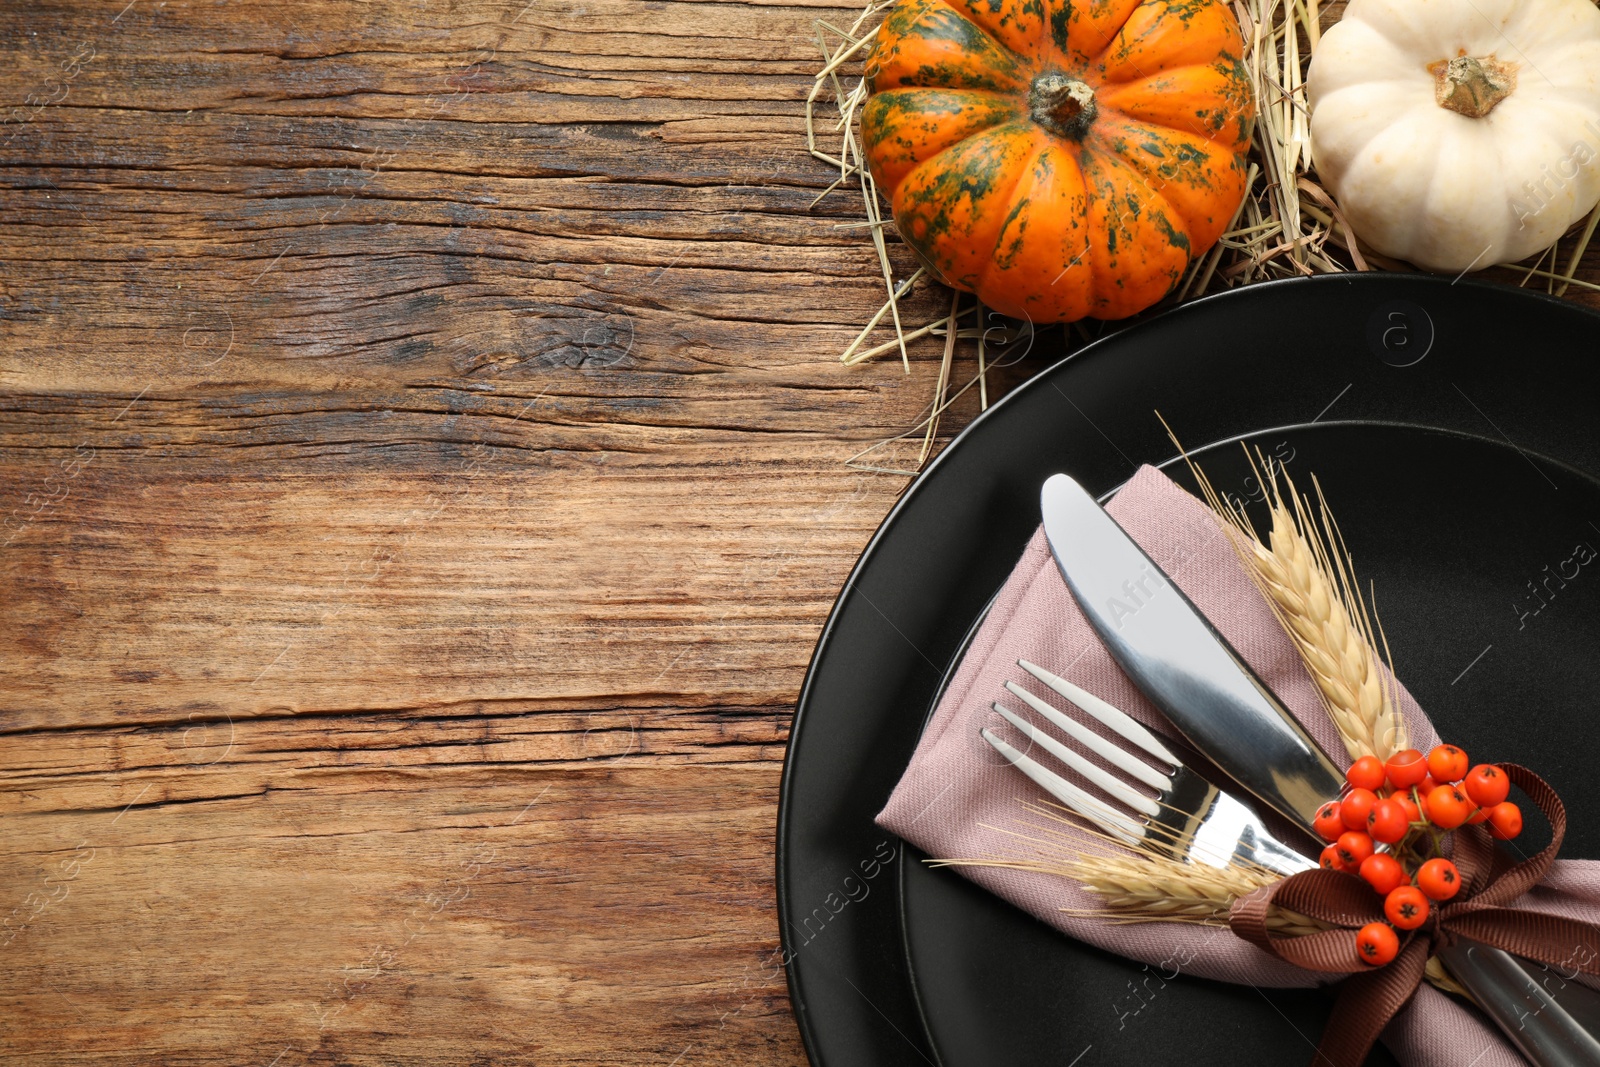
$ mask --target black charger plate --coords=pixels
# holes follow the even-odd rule
[[[1326,1012],[1323,995],[1174,980],[1133,1017],[1116,998],[1150,975],[1139,966],[1069,941],[947,872],[927,872],[871,822],[907,763],[945,668],[1037,524],[1037,487],[1048,474],[1065,469],[1097,493],[1114,491],[1142,463],[1168,463],[1175,453],[1153,411],[1159,410],[1193,450],[1243,437],[1296,450],[1292,470],[1318,473],[1333,498],[1364,577],[1374,579],[1401,675],[1451,737],[1497,758],[1528,761],[1564,790],[1574,816],[1565,856],[1600,855],[1594,805],[1584,795],[1594,638],[1600,631],[1600,577],[1587,565],[1538,612],[1528,587],[1570,559],[1579,539],[1600,547],[1600,434],[1600,316],[1523,290],[1427,278],[1359,274],[1256,286],[1195,303],[1114,336],[1043,372],[971,425],[904,496],[861,557],[823,631],[797,710],[783,784],[778,831],[778,892],[791,994],[808,1052],[819,1067],[904,1064],[1083,1063],[1307,1063]],[[1232,448],[1206,450],[1214,481],[1249,494]],[[1284,337],[1301,338],[1293,357],[1282,356]]]

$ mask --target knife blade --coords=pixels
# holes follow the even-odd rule
[[[1041,491],[1042,520],[1052,555],[1071,593],[1118,665],[1199,752],[1251,793],[1315,837],[1313,819],[1319,805],[1342,794],[1345,777],[1261,679],[1182,592],[1081,485],[1063,473],[1048,478]],[[1600,994],[1576,983],[1560,982],[1560,997],[1548,990],[1549,969],[1463,937],[1439,953],[1442,962],[1519,1050],[1537,1067],[1596,1067],[1600,1061]]]
[[[1065,474],[1056,474],[1045,482],[1040,496],[1044,527],[1054,559],[1074,598],[1122,670],[1192,744],[1235,781],[1312,835],[1316,809],[1341,794],[1345,777],[1270,690],[1178,588],[1082,486]]]

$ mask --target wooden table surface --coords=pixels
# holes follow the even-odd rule
[[[798,684],[833,596],[907,479],[847,468],[851,454],[914,425],[933,389],[940,344],[920,344],[908,376],[895,360],[846,369],[835,357],[880,302],[882,280],[849,193],[809,206],[833,176],[804,152],[802,106],[817,61],[813,19],[850,20],[849,6],[721,0],[365,0],[295,5],[252,0],[32,0],[7,6],[0,74],[3,260],[0,276],[0,596],[0,1056],[33,1063],[262,1064],[803,1064],[776,954],[772,843],[781,763]],[[908,318],[931,320],[949,298],[930,286],[908,299]],[[1037,357],[998,377],[992,392],[1043,364]],[[974,410],[969,394],[942,429],[957,430]]]

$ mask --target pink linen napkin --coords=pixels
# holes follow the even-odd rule
[[[1077,713],[1016,665],[1019,658],[1036,662],[1108,701],[1166,737],[1177,737],[1173,729],[1116,666],[1060,578],[1041,528],[1030,541],[952,680],[878,823],[936,858],[1026,858],[1028,846],[994,828],[1009,827],[1025,832],[1030,822],[1019,801],[1049,799],[978,737],[982,725],[1015,740],[1015,732],[990,707],[997,698],[1006,704],[1003,682],[1014,681],[1070,714]],[[1107,509],[1220,631],[1336,761],[1346,763],[1345,749],[1298,655],[1235,556],[1208,507],[1147,465],[1117,494]],[[957,867],[962,875],[1072,937],[1151,965],[1211,979],[1266,986],[1314,986],[1330,977],[1296,968],[1221,929],[1173,923],[1116,925],[1074,912],[1095,909],[1099,900],[1064,877],[1001,868]],[[1478,1012],[1425,984],[1382,1035],[1387,1046],[1410,1067],[1518,1067],[1524,1060]],[[1559,860],[1544,884],[1518,901],[1522,906],[1600,922],[1600,863]],[[1412,746],[1427,752],[1439,739],[1411,695],[1401,689],[1401,707]],[[1084,835],[1090,851],[1099,844]]]

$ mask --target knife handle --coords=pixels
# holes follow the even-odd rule
[[[1520,961],[1502,950],[1464,938],[1437,953],[1446,970],[1466,989],[1512,1043],[1536,1067],[1596,1067],[1600,1062],[1600,994],[1540,965]]]

